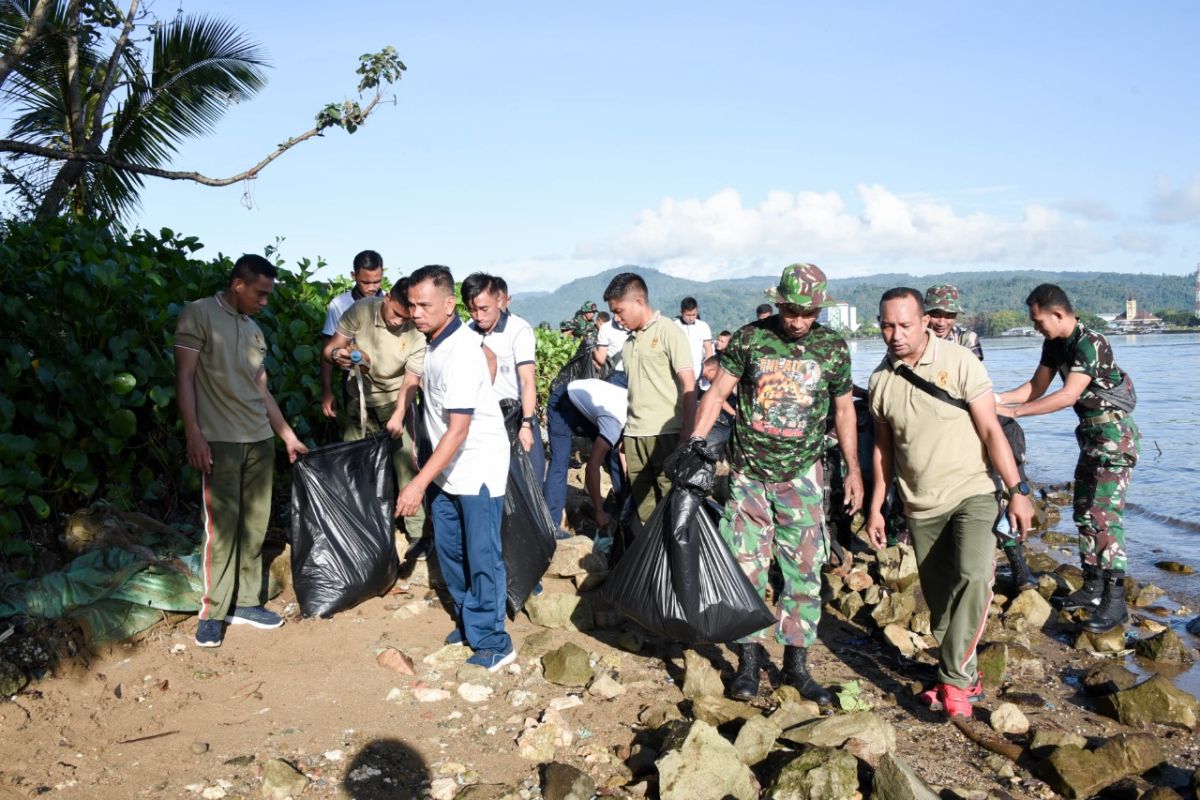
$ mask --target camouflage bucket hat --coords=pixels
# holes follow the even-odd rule
[[[576,314],[593,313],[597,311],[597,306],[593,301],[588,301],[583,303]]]
[[[778,287],[766,290],[766,295],[775,302],[792,304],[805,308],[822,308],[836,305],[829,293],[826,276],[820,268],[811,263],[798,263],[789,266],[782,272]]]
[[[960,300],[960,293],[957,287],[951,284],[937,284],[927,289],[924,300],[924,309],[926,313],[936,310],[958,314],[964,313]]]

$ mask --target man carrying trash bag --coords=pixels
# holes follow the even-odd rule
[[[819,705],[831,705],[833,696],[807,671],[807,650],[815,641],[821,609],[821,569],[829,554],[823,534],[823,479],[821,467],[827,416],[832,403],[839,440],[846,466],[845,505],[852,515],[862,504],[862,479],[858,461],[856,418],[853,406],[850,354],[842,337],[815,321],[821,308],[833,305],[824,273],[813,264],[794,264],[784,269],[777,288],[767,291],[779,312],[744,326],[733,334],[721,356],[719,372],[701,401],[693,434],[686,448],[702,459],[705,439],[720,414],[724,400],[737,388],[738,413],[729,445],[731,492],[719,531],[761,596],[765,597],[771,560],[777,557],[784,583],[778,602],[777,624],[738,640],[739,664],[728,693],[737,700],[757,697],[765,655],[760,643],[772,634],[785,647],[782,680]]]

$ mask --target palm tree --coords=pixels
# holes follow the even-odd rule
[[[143,175],[84,157],[105,154],[109,161],[155,168],[167,165],[183,140],[211,133],[231,102],[251,97],[266,83],[267,60],[263,48],[228,21],[205,15],[181,14],[169,21],[154,21],[139,12],[139,0],[133,0],[124,15],[109,4],[59,0],[46,18],[40,38],[15,65],[0,94],[0,105],[10,112],[9,140],[77,155],[81,160],[47,158],[35,153],[9,152],[3,176],[39,219],[60,214],[117,221],[137,208]],[[6,48],[28,21],[35,0],[0,0],[0,45]],[[94,10],[109,5],[107,18]]]

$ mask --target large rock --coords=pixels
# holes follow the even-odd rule
[[[918,580],[916,556],[911,546],[901,544],[881,550],[876,553],[876,562],[880,580],[883,584],[889,588],[900,590],[906,589]]]
[[[844,586],[850,591],[859,592],[873,585],[874,581],[867,571],[860,569],[853,569],[843,577]]]
[[[586,686],[592,677],[593,673],[588,652],[573,643],[568,642],[559,648],[546,654],[542,659],[544,678],[549,682],[564,686]]]
[[[1074,644],[1076,649],[1082,650],[1099,654],[1118,653],[1126,650],[1125,632],[1122,626],[1118,625],[1108,631],[1101,633],[1080,632]]]
[[[863,608],[865,604],[863,597],[859,592],[847,592],[838,599],[837,604],[838,610],[848,619],[853,619]]]
[[[903,656],[909,658],[913,657],[922,647],[922,641],[918,636],[906,627],[893,623],[884,626],[882,633],[883,638]]]
[[[1003,642],[989,642],[980,647],[977,653],[977,668],[981,675],[984,687],[993,691],[999,689],[1003,684],[1007,670],[1008,660],[1008,644]]]
[[[1002,703],[990,713],[989,723],[994,730],[1002,734],[1026,734],[1029,729],[1029,721],[1017,706],[1012,703]]]
[[[762,715],[761,710],[751,705],[719,696],[705,695],[692,700],[692,715],[695,719],[703,721],[714,727],[719,727],[736,719],[742,719],[747,720]]]
[[[1152,723],[1176,725],[1195,730],[1200,722],[1200,704],[1195,697],[1171,684],[1167,679],[1156,674],[1148,680],[1132,688],[1102,697],[1098,700],[1097,705],[1100,711],[1132,727],[1143,727]]]
[[[1106,661],[1089,669],[1082,678],[1082,682],[1085,692],[1091,695],[1105,695],[1132,688],[1137,682],[1137,675],[1118,662],[1114,661]]]
[[[916,604],[915,591],[910,587],[904,590],[889,592],[884,596],[871,612],[871,617],[881,629],[891,623],[905,627],[916,611]]]
[[[711,726],[697,720],[690,727],[682,743],[662,755],[656,763],[659,775],[659,795],[662,800],[724,800],[730,796],[739,800],[757,800],[759,787],[749,767],[742,762],[736,749]]]
[[[544,766],[542,773],[542,797],[546,800],[591,800],[596,789],[594,780],[584,772],[568,764],[554,762]]]
[[[1030,628],[1039,629],[1043,627],[1049,619],[1052,612],[1051,606],[1041,594],[1035,589],[1027,589],[1019,594],[1010,604],[1006,612],[1006,621],[1013,616],[1019,615],[1023,617]]]
[[[735,748],[744,764],[752,766],[764,760],[768,755],[782,731],[780,727],[773,719],[774,714],[771,718],[760,716],[749,719],[740,729],[734,742]]]
[[[769,717],[782,731],[821,716],[820,708],[815,702],[803,699],[792,687],[779,687],[790,689],[795,693],[795,697],[787,697],[781,700],[780,704]]]
[[[938,800],[939,796],[902,760],[891,752],[884,755],[877,765],[872,782],[871,800]]]
[[[1152,661],[1185,665],[1189,665],[1195,661],[1191,648],[1184,644],[1173,630],[1168,628],[1159,634],[1137,641],[1134,646],[1135,652],[1139,655]]]
[[[1038,775],[1055,791],[1069,798],[1088,798],[1125,776],[1124,772],[1108,760],[1078,746],[1066,745],[1053,750],[1049,758],[1039,764]]]
[[[570,578],[580,575],[607,571],[608,567],[607,561],[603,555],[595,552],[593,540],[585,536],[575,536],[568,539],[557,541],[555,552],[546,574],[555,577]]]
[[[670,722],[683,719],[683,715],[675,703],[665,701],[654,704],[642,709],[638,715],[638,721],[650,729],[658,729]]]
[[[1030,752],[1037,758],[1047,757],[1056,748],[1066,746],[1074,746],[1082,749],[1086,748],[1087,742],[1086,738],[1074,732],[1047,728],[1039,728],[1034,730],[1029,743]]]
[[[1007,650],[1007,672],[1010,677],[1019,677],[1037,683],[1044,681],[1046,676],[1046,666],[1042,658],[1033,652],[1029,646],[1012,641],[1006,642]]]
[[[860,739],[865,743],[866,751],[879,756],[895,749],[895,731],[891,724],[872,712],[863,711],[817,719],[786,730],[780,737],[796,743],[827,747],[840,747],[850,738]]]
[[[843,750],[824,747],[818,747],[804,752],[783,767],[765,794],[772,800],[850,800],[858,793],[857,761],[853,755]]]
[[[299,798],[311,780],[287,762],[281,759],[272,759],[263,763],[261,790],[262,795],[269,800],[287,800],[287,798]]]
[[[543,592],[527,599],[524,609],[532,623],[547,628],[584,631],[594,628],[594,619],[591,607],[587,600],[579,595],[557,592]]]
[[[685,670],[684,681],[682,689],[684,697],[694,700],[706,696],[722,697],[724,693],[724,687],[720,674],[705,657],[696,651],[690,649],[684,652]]]
[[[28,684],[28,679],[20,668],[8,661],[0,660],[0,698],[7,698],[17,694]]]
[[[1125,775],[1140,775],[1164,762],[1165,756],[1158,739],[1148,734],[1119,734],[1105,741],[1096,751],[1096,755],[1104,759]]]

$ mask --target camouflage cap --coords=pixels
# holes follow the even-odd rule
[[[964,313],[960,300],[960,293],[958,288],[951,284],[936,284],[927,289],[924,300],[924,309],[926,313],[936,310],[957,314]]]
[[[574,320],[561,320],[559,327],[560,332],[564,332],[572,330],[574,326]]]
[[[777,303],[793,304],[805,308],[822,308],[831,306],[836,304],[829,293],[826,276],[820,268],[810,263],[796,263],[784,269],[777,287],[765,291],[766,295]]]
[[[597,305],[591,301],[587,301],[582,304],[577,313],[577,314],[592,313],[597,312]]]

